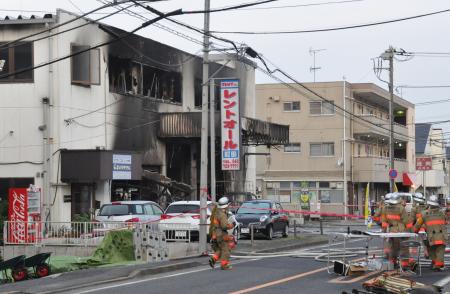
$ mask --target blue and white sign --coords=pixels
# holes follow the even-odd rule
[[[113,154],[112,167],[112,174],[113,172],[112,179],[115,180],[131,180],[132,174],[132,155],[117,154]]]

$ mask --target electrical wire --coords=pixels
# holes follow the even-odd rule
[[[32,43],[50,38],[70,31],[86,26],[90,24],[97,23],[101,20],[102,20],[117,14],[135,5],[133,3],[125,8],[120,9],[114,12],[108,14],[95,20],[88,20],[88,22],[84,23],[68,29],[60,31],[38,38],[25,41],[28,43]],[[0,51],[3,50],[16,47],[23,45],[23,43],[16,43],[12,45],[4,48],[0,48]]]
[[[44,62],[38,65],[29,67],[22,69],[16,71],[8,74],[0,75],[0,79],[2,79],[22,73],[34,70],[54,63],[76,56],[81,54],[113,43],[132,35],[136,32],[158,21],[171,15],[178,15],[183,14],[182,10],[177,10],[167,13],[169,14],[164,14],[148,21],[142,24],[138,27],[129,32],[127,32],[117,37],[105,42],[99,43],[91,47],[57,58],[47,62]]]
[[[253,10],[251,11],[258,10],[271,10],[276,9],[293,8],[304,7],[319,6],[326,5],[341,4],[366,1],[364,0],[345,0],[341,1],[331,1],[315,3],[300,4],[290,5],[276,6],[264,7],[260,7],[244,8],[237,10],[240,11],[244,11],[249,10],[247,11]]]
[[[96,8],[90,11],[76,17],[67,21],[61,23],[50,28],[39,31],[8,42],[4,43],[0,45],[0,49],[16,43],[41,34],[49,32],[57,28],[64,26],[77,20],[85,17],[97,11],[116,5],[116,4],[112,3],[114,4],[107,4]],[[130,2],[127,0],[124,1],[120,3],[123,3]]]
[[[449,12],[450,9],[443,10],[435,11],[434,12],[395,19],[384,21],[362,24],[343,26],[331,28],[315,29],[308,30],[276,31],[258,31],[260,32],[252,31],[211,31],[211,33],[226,34],[234,34],[257,35],[268,35],[291,34],[309,33],[324,32],[335,31],[353,29],[381,25],[399,22],[430,16]]]
[[[433,105],[435,104],[446,103],[450,102],[450,99],[442,99],[443,100],[426,101],[428,102],[415,103],[415,107],[420,106]]]

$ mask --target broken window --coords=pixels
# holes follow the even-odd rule
[[[6,75],[10,74],[33,67],[33,44],[30,42],[24,42],[15,44],[10,47],[0,48],[0,82],[33,82],[33,74],[34,70],[27,70],[23,72],[3,78],[2,79],[2,75]]]
[[[182,103],[182,83],[181,74],[177,72],[167,71],[130,60],[132,59],[127,59],[111,56],[109,58],[109,75],[110,91],[120,93],[129,93],[135,95],[140,95],[152,98],[165,100],[178,103]]]
[[[85,85],[100,85],[100,49],[93,49],[74,56],[71,59],[71,74],[72,84]],[[81,45],[77,45],[71,44],[71,54],[86,50],[88,50],[90,46]]]

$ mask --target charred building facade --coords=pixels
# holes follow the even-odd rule
[[[8,187],[18,182],[27,184],[32,183],[41,188],[44,217],[59,221],[67,221],[83,213],[92,214],[101,204],[117,200],[152,200],[164,205],[170,201],[182,199],[197,199],[199,195],[202,68],[202,59],[196,56],[153,40],[136,35],[131,35],[119,41],[74,56],[51,65],[34,70],[29,78],[20,81],[14,76],[2,79],[0,74],[0,89],[2,97],[2,118],[16,117],[16,121],[4,119],[1,137],[7,135],[0,145],[0,181],[4,182],[0,197],[4,198]],[[215,55],[209,71],[214,72],[227,63],[214,78],[236,78],[240,80],[240,107],[242,142],[241,158],[244,166],[238,171],[222,171],[219,164],[216,170],[218,194],[237,190],[255,192],[255,145],[280,145],[288,142],[289,127],[255,120],[255,90],[254,63],[240,56]],[[35,65],[91,48],[102,42],[112,41],[126,32],[119,29],[82,18],[72,22],[73,26],[84,25],[78,29],[35,42],[25,39],[22,45],[31,48],[24,53]],[[74,14],[59,9],[56,14],[40,18],[0,19],[0,42],[7,42],[76,18]],[[220,137],[220,104],[216,104],[216,134]],[[5,65],[17,65],[8,53]],[[65,28],[59,27],[50,32],[55,33]],[[219,138],[215,149],[220,150]],[[220,151],[215,155],[220,161]],[[220,90],[216,84],[216,94]]]

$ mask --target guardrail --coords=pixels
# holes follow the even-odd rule
[[[99,245],[108,231],[122,229],[129,229],[134,227],[136,223],[112,222],[39,222],[31,221],[27,222],[17,221],[6,221],[3,228],[4,244],[7,245],[30,244],[49,245],[80,246],[95,246]]]

